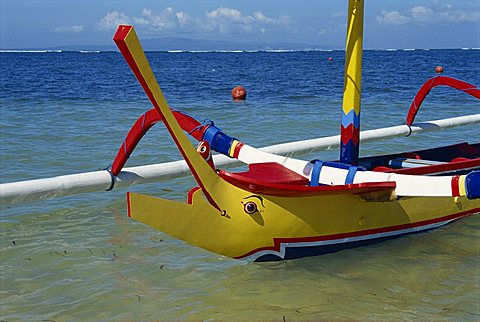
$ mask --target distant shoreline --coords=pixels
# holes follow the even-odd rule
[[[176,53],[263,53],[279,53],[302,52],[344,52],[344,49],[270,49],[248,50],[250,49],[242,50],[228,50],[219,49],[215,50],[146,50],[146,52]],[[83,53],[87,54],[98,53],[106,53],[119,52],[116,50],[83,50],[61,49],[0,49],[0,53]],[[480,48],[387,48],[385,49],[364,49],[364,51],[418,51],[441,50],[480,50]]]

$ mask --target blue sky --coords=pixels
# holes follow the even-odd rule
[[[192,1],[178,0],[164,1],[88,0],[78,1],[56,0],[0,0],[0,49],[12,49],[50,47],[65,45],[111,45],[115,26],[119,23],[133,24],[141,38],[176,37],[217,40],[273,42],[297,42],[315,45],[319,47],[331,46],[339,48],[344,47],[347,0],[244,0],[240,1],[200,0]],[[381,0],[365,0],[365,38],[364,43],[366,48],[443,48],[480,47],[480,1],[449,0],[445,1]]]

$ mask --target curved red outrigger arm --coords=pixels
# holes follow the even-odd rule
[[[475,86],[471,84],[454,78],[443,76],[437,76],[430,79],[425,82],[417,93],[412,103],[408,112],[405,124],[410,126],[413,122],[418,111],[421,105],[425,98],[429,93],[432,88],[442,85],[451,87],[462,91],[470,95],[480,99],[480,90]]]
[[[150,128],[162,119],[156,110],[153,108],[140,116],[140,117],[134,124],[128,133],[113,162],[111,170],[112,175],[117,176],[120,172],[131,154],[137,145]],[[196,139],[201,142],[205,129],[198,121],[191,117],[178,111],[172,110],[172,112],[182,128]]]

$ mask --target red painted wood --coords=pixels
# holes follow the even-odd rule
[[[293,185],[300,185],[300,186],[309,184],[309,180],[293,171],[288,169],[280,164],[273,162],[269,162],[267,163],[258,163],[249,165],[249,170],[245,172],[231,173],[235,178],[241,178],[247,180],[257,180],[263,182],[284,184]]]
[[[459,177],[461,177],[457,175],[452,177],[451,185],[452,191],[452,196],[458,196],[460,195],[459,188]]]
[[[248,172],[234,173],[220,170],[219,175],[228,182],[238,187],[253,193],[266,195],[296,197],[338,194],[360,194],[391,190],[395,189],[396,185],[394,182],[365,183],[329,186],[328,185],[312,187],[308,185],[309,180],[288,169],[277,163],[261,163],[259,164],[250,164]]]
[[[444,86],[448,86],[462,91],[476,98],[480,99],[480,90],[475,86],[471,84],[454,78],[443,76],[437,76],[426,81],[417,93],[410,107],[406,120],[407,125],[412,125],[419,109],[426,96],[428,95],[432,88],[443,85]]]
[[[201,188],[197,186],[197,187],[192,188],[188,193],[187,198],[187,203],[189,204],[193,204],[193,194],[197,191],[201,189]]]
[[[426,166],[423,167],[409,168],[393,169],[389,170],[381,169],[380,172],[389,172],[401,174],[418,175],[422,175],[440,173],[448,172],[457,170],[468,169],[472,169],[480,167],[480,157],[475,159],[467,159],[467,160],[451,162],[442,164]],[[376,167],[374,171],[378,171]]]
[[[343,123],[341,126],[341,142],[345,145],[351,140],[353,140],[354,145],[358,147],[359,139],[359,135],[358,135],[360,128],[355,128],[353,124],[350,124],[346,127],[343,126]]]
[[[233,154],[233,158],[238,159],[239,154],[241,149],[244,145],[245,144],[241,142],[237,142],[239,143],[235,146]]]
[[[130,192],[127,192],[126,196],[127,200],[127,211],[128,217],[131,217],[131,213],[130,198]]]
[[[155,108],[153,108],[146,112],[137,120],[129,131],[123,143],[119,149],[115,158],[112,164],[112,173],[114,176],[118,175],[124,166],[132,152],[140,141],[152,126],[163,120]],[[203,137],[204,129],[199,122],[193,118],[178,111],[171,110],[172,112],[182,128],[196,139],[200,141]]]

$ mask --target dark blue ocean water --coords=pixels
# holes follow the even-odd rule
[[[480,316],[479,216],[470,217],[438,230],[377,245],[324,256],[271,265],[247,264],[223,258],[185,244],[126,218],[125,190],[82,195],[1,208],[0,319],[38,320],[225,319],[297,319],[478,320]],[[103,169],[111,163],[129,128],[138,117],[151,106],[120,54],[115,52],[95,53],[65,52],[24,53],[0,52],[0,91],[1,183]],[[338,134],[340,126],[343,76],[344,51],[326,52],[233,52],[183,53],[149,52],[147,56],[170,105],[199,119],[211,119],[227,133],[257,147],[290,141]],[[442,65],[447,75],[480,85],[480,50],[456,50],[364,51],[362,111],[362,130],[402,124],[415,93],[425,80],[435,75],[435,66]],[[480,130],[474,125],[411,137],[368,143],[361,147],[362,156],[425,148],[463,141],[480,141]],[[448,88],[435,88],[421,109],[416,120],[423,121],[480,113],[480,102],[465,94]],[[180,156],[163,127],[158,124],[138,146],[127,166],[179,160]],[[166,183],[138,186],[128,189],[182,200],[193,183],[192,178],[182,178]],[[249,93],[246,102],[232,102],[229,91],[236,85],[243,85]],[[334,159],[339,155],[337,150],[303,156],[307,158]]]

